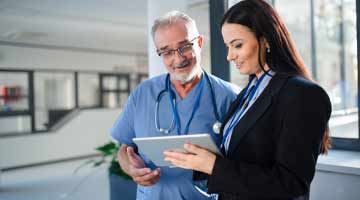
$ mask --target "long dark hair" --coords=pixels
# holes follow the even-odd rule
[[[294,41],[280,16],[272,6],[263,0],[243,0],[231,7],[225,14],[221,22],[221,27],[226,23],[240,24],[247,27],[253,32],[257,39],[259,46],[258,60],[261,68],[265,71],[261,58],[261,42],[265,39],[268,43],[270,50],[266,50],[265,61],[271,70],[282,76],[301,76],[308,80],[312,81],[310,73],[305,65],[303,60],[296,48]],[[320,153],[326,153],[330,147],[331,143],[329,133],[329,128],[326,127],[321,146]]]

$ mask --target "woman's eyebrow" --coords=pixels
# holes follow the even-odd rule
[[[231,45],[235,42],[240,40],[241,41],[243,40],[241,39],[234,39],[230,41],[229,44],[231,44]]]

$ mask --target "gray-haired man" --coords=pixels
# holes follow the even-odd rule
[[[124,171],[129,174],[138,185],[137,192],[137,199],[154,199],[175,200],[210,199],[212,198],[194,187],[197,183],[192,180],[192,170],[155,166],[140,150],[138,155],[133,151],[135,146],[132,140],[135,137],[147,137],[169,135],[179,135],[197,133],[209,133],[217,142],[220,138],[213,130],[213,125],[222,120],[231,102],[235,99],[238,89],[232,85],[203,71],[200,65],[202,47],[204,39],[199,33],[194,20],[185,14],[177,11],[172,11],[155,21],[152,31],[153,39],[159,55],[167,68],[168,74],[161,75],[142,82],[130,95],[126,106],[112,129],[112,137],[123,144],[118,153],[119,162]]]

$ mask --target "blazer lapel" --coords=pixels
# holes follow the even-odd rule
[[[235,149],[237,145],[241,140],[248,132],[251,127],[255,125],[256,121],[265,113],[267,109],[271,104],[273,95],[277,93],[284,84],[286,79],[277,75],[275,75],[271,80],[269,84],[258,98],[245,114],[242,118],[234,128],[231,138],[227,155],[231,155],[231,154]]]
[[[236,99],[232,102],[228,110],[222,123],[222,125],[220,129],[221,137],[223,134],[223,130],[227,122],[231,117],[238,107],[240,103],[241,97],[246,91],[245,92],[245,87],[244,90],[243,88],[239,94],[238,94]],[[251,78],[252,75],[249,76],[249,80],[250,82]]]
[[[227,122],[231,117],[238,107],[240,103],[241,97],[245,91],[244,90],[240,92],[237,97],[231,104],[226,114],[221,127],[220,132],[222,132],[225,126],[225,125]]]
[[[223,131],[225,126],[227,122],[231,117],[236,110],[240,103],[241,97],[245,91],[243,89],[238,95],[236,99],[232,102],[225,116],[220,129],[220,141],[222,141],[223,137]],[[222,154],[225,155],[226,155],[226,152],[222,144],[221,150],[220,148]]]

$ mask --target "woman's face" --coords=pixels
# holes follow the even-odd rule
[[[222,35],[226,46],[228,50],[227,59],[229,61],[233,61],[235,64],[237,69],[243,74],[256,74],[258,78],[259,75],[263,72],[258,61],[258,55],[259,45],[255,35],[248,27],[239,24],[229,23],[225,23],[222,27]],[[262,59],[264,62],[265,54],[266,42],[261,42],[262,47],[261,49]],[[264,63],[263,65],[266,71],[269,67]]]

